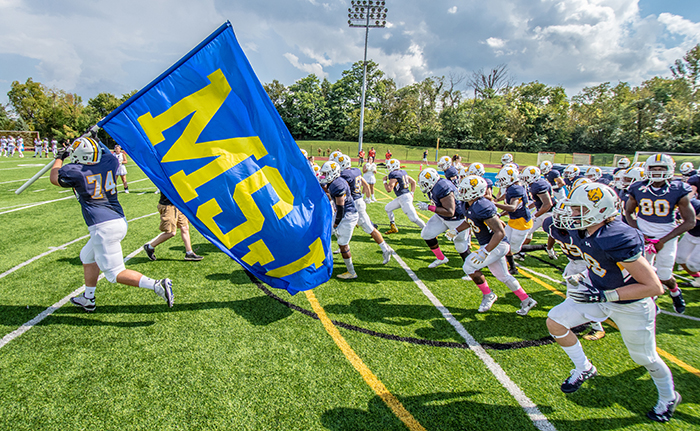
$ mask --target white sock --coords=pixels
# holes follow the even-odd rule
[[[598,331],[604,332],[604,329],[601,322],[592,322],[591,327],[593,330]]]
[[[649,365],[645,366],[649,372],[657,388],[660,400],[667,402],[672,401],[675,397],[674,383],[671,371],[662,359],[657,361]]]
[[[153,290],[155,290],[155,284],[158,281],[142,275],[141,279],[139,281],[139,287],[148,289]]]
[[[576,369],[580,371],[585,371],[591,368],[592,365],[586,356],[579,341],[577,340],[575,345],[568,347],[562,347],[562,348],[572,361],[574,364]]]
[[[388,249],[388,247],[385,241],[384,241],[378,245],[380,246],[380,247],[382,251],[387,251]]]
[[[352,274],[355,274],[354,266],[351,258],[343,258],[345,264],[348,272]]]
[[[95,293],[96,287],[88,287],[86,286],[85,288],[84,297],[90,299],[94,298],[95,297]]]

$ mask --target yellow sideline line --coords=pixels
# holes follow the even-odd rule
[[[688,372],[700,377],[700,370],[688,364],[671,354],[657,347],[657,352],[663,357]],[[555,288],[532,275],[522,271],[521,274],[551,291],[556,294],[565,298],[567,296]],[[619,331],[618,327],[611,319],[607,319],[605,322]]]
[[[361,375],[364,380],[385,403],[400,420],[411,430],[420,431],[425,431],[425,429],[404,407],[401,403],[370,370],[344,339],[337,328],[331,321],[311,290],[306,290],[305,294],[313,309],[319,318],[327,332],[333,339],[336,344],[353,366]]]
[[[700,370],[688,364],[671,354],[657,347],[657,351],[659,355],[665,358],[681,368],[699,377],[700,377]],[[615,328],[619,330],[618,326],[612,321],[609,319],[605,322],[608,323]]]

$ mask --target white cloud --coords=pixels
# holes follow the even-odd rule
[[[285,53],[284,56],[294,67],[309,74],[314,74],[320,78],[327,77],[328,74],[323,71],[323,66],[318,63],[309,63],[305,64],[300,62],[298,57],[293,54],[289,53]]]
[[[456,14],[457,10],[457,6],[454,6],[450,8],[449,7],[448,12],[450,14]]]
[[[486,44],[492,48],[502,48],[505,46],[506,42],[505,40],[493,37],[489,37],[486,41]]]

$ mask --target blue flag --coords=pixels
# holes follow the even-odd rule
[[[99,123],[124,149],[153,182],[208,240],[271,287],[285,289],[292,294],[315,287],[329,280],[332,271],[331,236],[332,208],[313,171],[290,134],[239,46],[230,23],[226,22],[198,46],[150,84],[133,96]]]

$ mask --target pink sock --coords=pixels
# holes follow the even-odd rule
[[[435,255],[437,259],[442,260],[446,259],[440,248],[439,247],[431,250]]]
[[[520,288],[515,291],[512,292],[522,301],[528,298],[528,294],[522,289],[524,288]]]
[[[675,294],[679,289],[677,285],[673,288],[668,290],[672,293]]]
[[[486,281],[482,284],[477,284],[477,287],[481,290],[484,295],[491,293],[491,289],[489,287],[487,282]]]

